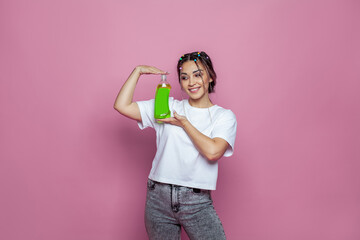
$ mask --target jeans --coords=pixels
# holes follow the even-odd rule
[[[219,240],[226,239],[222,224],[214,208],[210,190],[195,189],[176,185],[161,183],[148,179],[145,212],[145,224],[147,233],[150,240],[179,240],[181,236],[181,225],[191,240]]]

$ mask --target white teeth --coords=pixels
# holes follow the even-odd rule
[[[197,88],[189,89],[189,91],[194,92],[195,92],[201,87]]]

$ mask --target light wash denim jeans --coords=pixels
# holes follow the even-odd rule
[[[222,224],[213,206],[210,190],[205,190],[195,189],[176,185],[160,183],[148,178],[145,214],[145,224],[147,233],[150,240],[179,240],[181,235],[181,225],[191,240],[219,240],[226,239]]]

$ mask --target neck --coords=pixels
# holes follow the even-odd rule
[[[214,105],[211,101],[209,97],[207,96],[206,98],[198,99],[193,99],[189,98],[189,103],[192,107],[201,108],[208,108]]]

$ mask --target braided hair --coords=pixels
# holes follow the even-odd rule
[[[199,52],[197,52],[187,53],[181,56],[178,62],[177,66],[177,70],[179,81],[180,83],[180,71],[182,66],[184,62],[190,61],[194,61],[199,71],[199,66],[198,62],[200,62],[204,66],[207,73],[213,81],[209,83],[208,92],[209,93],[210,93],[214,92],[214,88],[216,84],[216,74],[214,70],[212,62],[209,56],[203,51]],[[203,81],[203,79],[202,75],[200,75],[202,79]]]

